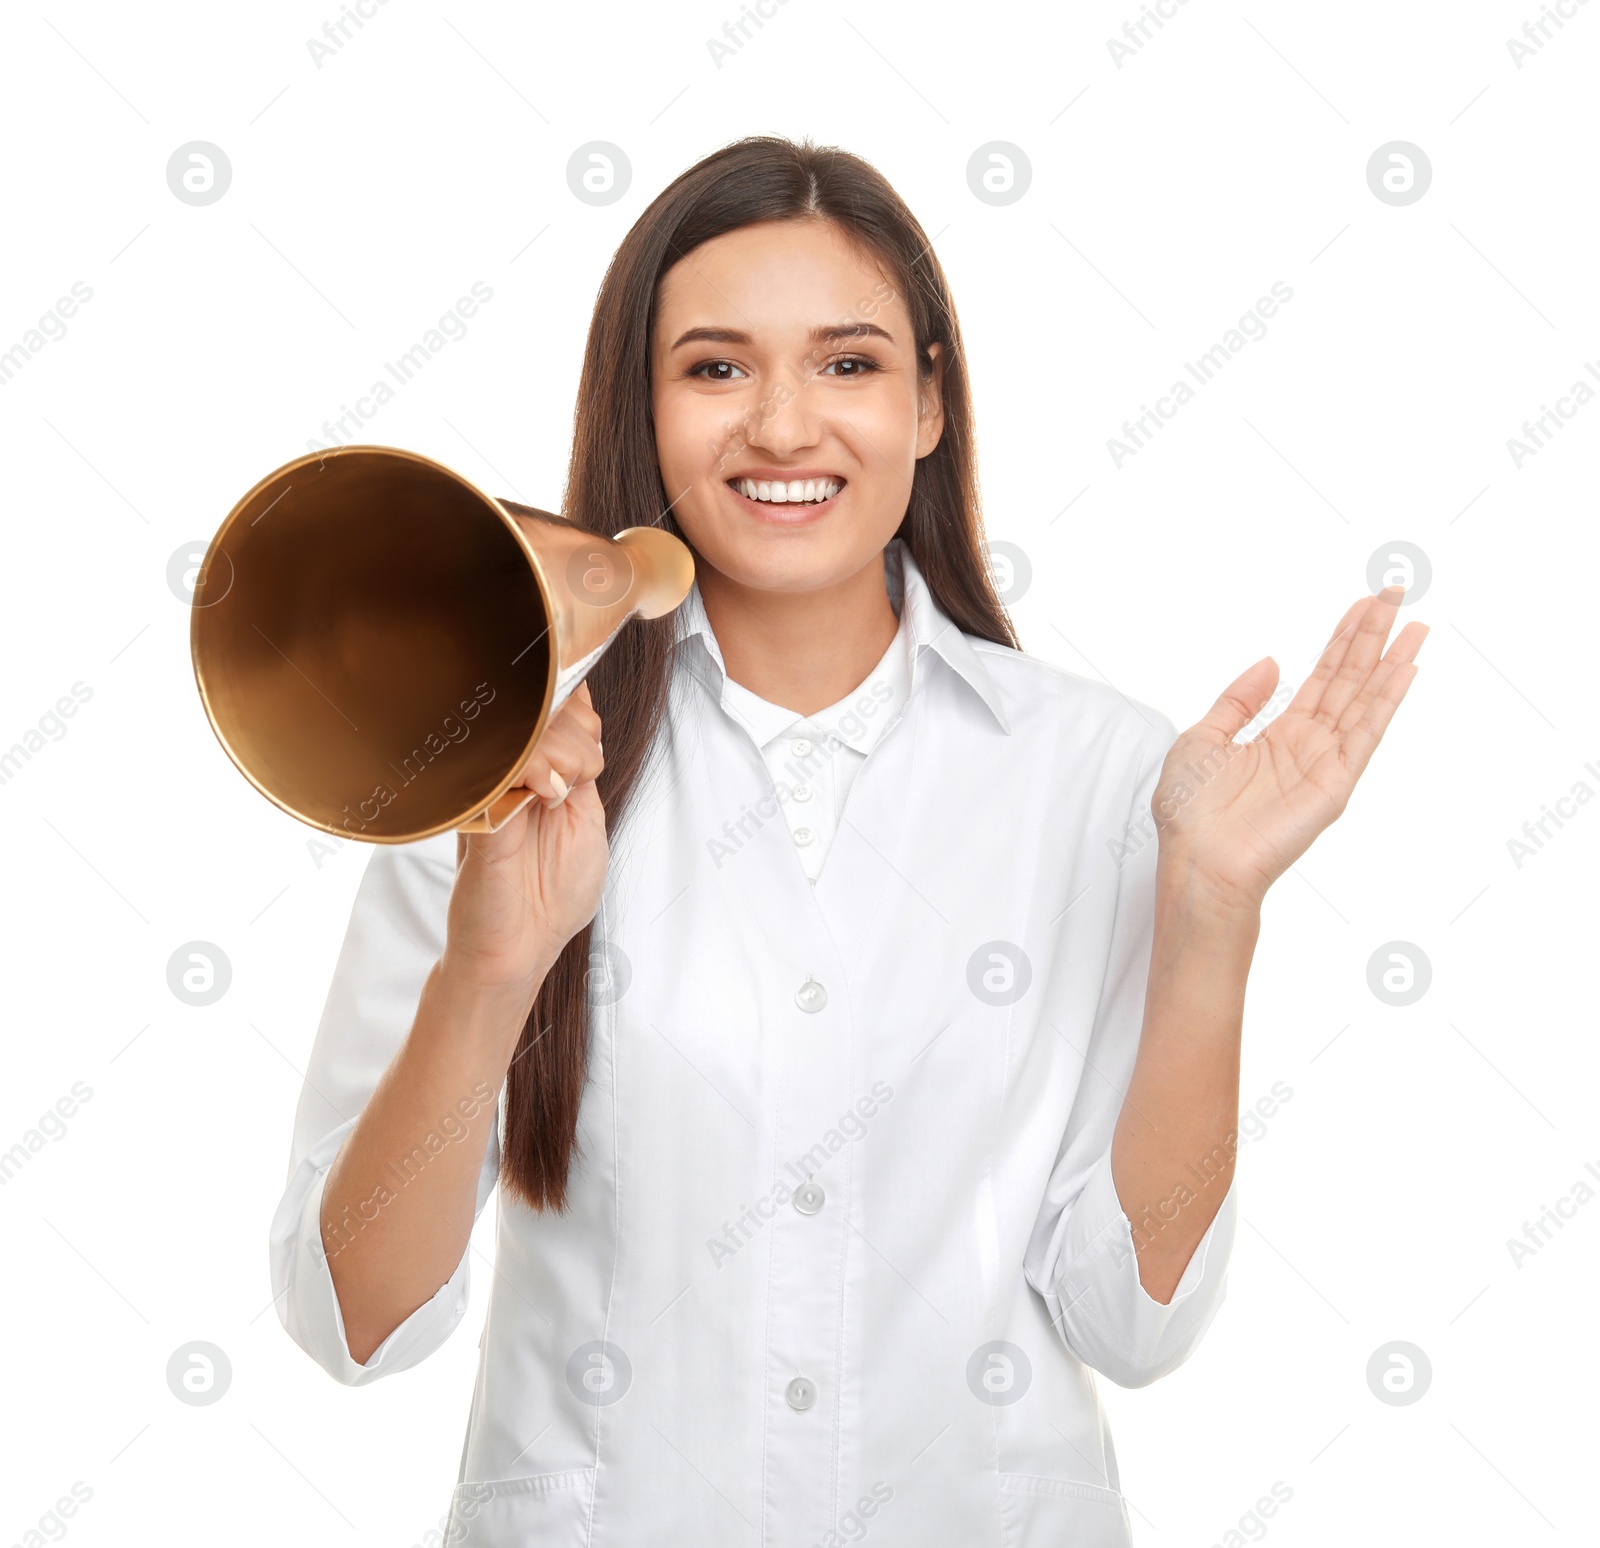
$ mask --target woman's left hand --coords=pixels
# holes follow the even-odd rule
[[[1228,686],[1204,719],[1180,735],[1169,751],[1152,801],[1162,867],[1223,903],[1257,909],[1267,889],[1343,811],[1355,784],[1417,672],[1414,659],[1429,629],[1418,621],[1406,624],[1385,654],[1383,650],[1404,589],[1390,586],[1377,596],[1363,597],[1347,612],[1315,667],[1284,711],[1253,742],[1235,743],[1231,739],[1263,709],[1277,685],[1280,669],[1271,657],[1262,658]]]

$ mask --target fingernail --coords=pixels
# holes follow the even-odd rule
[[[550,777],[552,788],[555,793],[554,801],[557,805],[566,798],[569,788],[563,778],[558,771],[552,769]]]

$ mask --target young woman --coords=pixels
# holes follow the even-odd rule
[[[674,616],[629,627],[551,723],[525,773],[539,800],[497,832],[374,850],[358,893],[298,1113],[290,1179],[272,1230],[273,1283],[287,1331],[338,1380],[355,1386],[418,1363],[464,1315],[472,1220],[501,1186],[490,1305],[448,1541],[482,1544],[829,1543],[1124,1545],[1130,1527],[1093,1373],[1136,1387],[1168,1373],[1193,1351],[1220,1304],[1236,1216],[1234,1173],[1242,1003],[1265,890],[1339,813],[1410,682],[1425,627],[1409,623],[1384,653],[1399,590],[1354,603],[1310,676],[1262,739],[1233,742],[1277,685],[1271,657],[1239,675],[1194,728],[1020,651],[984,563],[967,377],[953,302],[924,232],[880,174],[844,152],[764,136],[734,143],[682,174],[644,213],[617,251],[596,304],[582,378],[565,515],[607,533],[655,515],[696,553],[697,585]]]

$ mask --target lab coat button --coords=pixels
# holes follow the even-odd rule
[[[793,836],[798,846],[809,846],[813,841],[815,836],[812,828],[801,826],[794,829]]]
[[[795,997],[797,1005],[804,1011],[811,1013],[819,1012],[826,1004],[827,996],[823,984],[809,977],[797,991]]]
[[[810,800],[812,795],[811,787],[805,783],[800,783],[793,786],[791,794],[793,799],[799,802],[806,802]]]
[[[809,756],[813,750],[811,740],[802,738],[791,742],[791,752],[795,757],[804,758]]]
[[[797,1410],[804,1410],[809,1408],[815,1400],[816,1392],[814,1384],[804,1377],[795,1377],[786,1387],[786,1397],[791,1407]]]
[[[806,1215],[813,1215],[819,1211],[825,1199],[825,1192],[815,1181],[808,1181],[795,1191],[793,1202],[796,1209]]]

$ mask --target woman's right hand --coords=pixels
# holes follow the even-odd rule
[[[488,989],[522,990],[529,1000],[566,943],[595,916],[609,860],[604,813],[595,782],[603,766],[600,719],[582,682],[550,719],[517,783],[535,790],[535,798],[493,834],[458,834],[456,876],[448,910],[443,968],[461,981]]]

